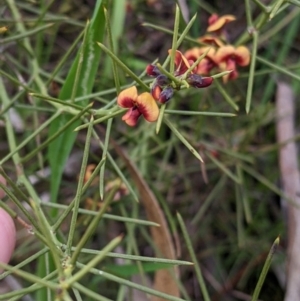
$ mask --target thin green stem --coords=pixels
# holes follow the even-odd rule
[[[106,158],[108,150],[110,138],[110,136],[112,124],[113,118],[109,119],[107,125],[105,139],[102,154],[102,159],[103,161],[105,157]],[[105,169],[105,165],[106,159],[100,170],[99,189],[100,196],[101,200],[103,200],[104,194],[104,187]]]
[[[22,142],[12,151],[8,154],[0,161],[0,165],[2,165],[14,155],[18,152],[28,143],[35,137],[39,134],[50,125],[52,121],[58,117],[61,113],[62,112],[58,111],[53,115],[46,121],[41,125],[40,125],[38,129],[31,134]]]
[[[32,36],[38,33],[39,32],[43,31],[47,29],[52,26],[54,25],[52,24],[47,24],[33,29],[32,30],[28,30],[22,33],[15,35],[13,35],[9,37],[2,39],[1,40],[1,45],[3,45],[7,43],[14,42],[18,40],[23,39],[27,37]]]
[[[156,134],[158,134],[160,130],[162,122],[164,118],[164,113],[166,108],[166,104],[163,104],[160,108],[158,119],[156,125]]]
[[[208,158],[219,168],[220,168],[223,173],[224,173],[235,182],[239,184],[240,184],[240,180],[237,175],[236,175],[229,169],[220,161],[210,154],[210,152],[206,151],[205,153]]]
[[[59,288],[59,286],[57,283],[51,282],[34,275],[34,274],[21,270],[4,263],[0,262],[0,268],[2,268],[11,272],[28,281],[34,283],[42,285],[43,287],[47,287],[53,290],[55,290]]]
[[[263,4],[261,1],[257,0],[252,0],[257,6],[261,8],[261,9],[264,13],[268,13],[270,9],[270,8]],[[245,0],[247,1],[249,0]]]
[[[150,221],[132,218],[128,218],[117,215],[114,215],[105,213],[104,215],[103,213],[103,218],[122,222],[131,223],[147,226],[159,227],[160,225],[156,223]],[[63,209],[67,210],[63,213],[63,217],[58,220],[52,228],[55,230],[59,228],[60,225],[67,215],[71,212],[73,208],[73,204],[72,203],[68,206],[60,204],[54,203],[41,203],[42,206],[53,208]],[[77,212],[88,215],[96,216],[99,213],[94,211],[79,208]]]
[[[89,111],[92,105],[93,104],[91,104],[81,111],[71,119],[62,127],[53,135],[50,137],[38,147],[30,153],[28,154],[20,160],[21,162],[22,163],[27,161],[33,157],[34,156],[41,150],[46,147],[54,140],[60,135],[69,127],[83,115],[88,111]]]
[[[277,237],[274,242],[270,250],[264,265],[258,281],[253,294],[251,301],[257,301],[262,287],[266,277],[272,261],[272,258],[278,246],[280,241],[279,237]]]
[[[81,200],[82,193],[82,189],[84,184],[84,179],[89,155],[90,143],[92,132],[93,120],[93,116],[91,116],[91,117],[87,133],[86,138],[85,146],[83,156],[80,172],[77,188],[76,195],[74,201],[73,211],[68,238],[67,245],[67,249],[66,251],[69,256],[70,254],[75,232],[77,225],[77,221],[79,205]]]
[[[101,252],[100,252],[91,260],[90,260],[88,264],[83,267],[75,274],[71,277],[66,280],[66,282],[65,282],[67,286],[71,286],[73,283],[78,281],[87,274],[89,273],[90,269],[95,267],[99,262],[106,258],[107,253],[114,249],[122,240],[124,235],[120,235],[109,242],[109,244],[104,247]],[[76,248],[75,251],[76,253]]]
[[[113,39],[110,22],[110,19],[106,9],[104,7],[104,14],[106,22],[106,27],[108,35],[108,39],[111,52],[114,53],[114,46]],[[120,93],[120,81],[115,60],[112,59],[113,72],[115,84],[117,95]]]
[[[133,79],[142,87],[147,91],[149,92],[150,91],[149,87],[126,66],[116,55],[101,43],[97,42],[98,46],[107,54],[108,54],[115,63],[126,73]]]
[[[250,109],[252,100],[252,96],[254,80],[255,76],[255,68],[257,55],[258,41],[258,32],[256,31],[254,31],[252,35],[253,37],[253,43],[251,59],[250,68],[249,72],[248,83],[246,99],[246,113],[249,114]]]
[[[170,58],[170,73],[173,74],[174,74],[175,66],[175,55],[177,48],[177,40],[179,27],[180,17],[180,10],[178,5],[176,5],[175,13],[175,17],[173,33],[172,48]]]
[[[247,23],[248,28],[252,28],[253,27],[252,16],[252,11],[250,3],[250,0],[245,0],[245,8]]]
[[[186,301],[186,300],[166,294],[150,288],[141,285],[123,278],[113,275],[104,271],[92,268],[91,270],[90,268],[90,272],[96,275],[99,275],[106,279],[110,280],[125,286],[133,288],[146,293],[149,294],[159,297],[166,300],[175,301]],[[77,266],[81,268],[85,266],[81,263],[77,263]]]
[[[91,290],[77,282],[76,281],[73,285],[74,289],[75,288],[82,293],[87,296],[93,299],[93,300],[100,301],[114,301],[112,300],[100,295],[98,292],[95,292]]]
[[[227,102],[234,110],[239,111],[239,107],[238,106],[234,101],[232,98],[223,87],[218,80],[215,80],[214,82],[221,95],[222,95]]]
[[[120,182],[117,186],[117,184],[112,188],[110,192],[105,199],[101,207],[101,208],[89,225],[84,234],[77,245],[75,250],[73,254],[72,253],[71,262],[74,265],[83,247],[94,232],[98,224],[106,210],[108,206],[114,198],[115,194],[119,188]]]
[[[276,1],[271,9],[270,13],[269,14],[269,20],[273,19],[278,12],[280,8],[282,5],[286,0],[279,0],[277,1]]]
[[[123,108],[121,109],[109,111],[105,116],[98,119],[96,119],[93,121],[93,125],[98,124],[110,119],[123,113],[126,112],[127,109],[123,109]],[[80,126],[79,126],[74,129],[74,131],[78,131],[84,129],[88,127],[88,124],[84,124]]]
[[[25,259],[21,262],[14,266],[15,269],[19,269],[25,266],[34,260],[35,260],[41,256],[42,255],[49,251],[49,249],[50,248],[46,247],[42,249],[41,250]],[[5,272],[0,275],[0,280],[4,279],[4,278],[10,274],[12,273],[8,271],[9,272]]]
[[[87,22],[84,33],[83,40],[79,54],[78,64],[76,70],[74,81],[72,88],[71,97],[71,103],[73,103],[75,102],[75,98],[77,94],[78,87],[80,80],[81,75],[82,77],[81,71],[83,64],[84,57],[85,53],[86,44],[88,41],[87,34],[89,30],[90,23],[88,20]]]
[[[198,261],[191,242],[190,238],[183,220],[180,214],[178,213],[177,212],[177,217],[181,230],[182,231],[186,246],[188,250],[193,263],[194,263],[195,270],[197,277],[198,282],[201,290],[204,301],[210,301],[210,298],[208,292],[201,270],[200,265]]]
[[[78,44],[81,40],[85,31],[86,30],[82,30],[78,36],[72,44],[68,49],[67,51],[60,60],[58,64],[56,65],[54,70],[53,70],[45,84],[47,86],[51,83],[63,66],[64,65],[71,54],[78,45]]]
[[[193,111],[175,110],[170,110],[166,109],[165,114],[183,115],[189,115],[193,116],[195,115],[208,116],[225,117],[236,117],[237,115],[233,113],[214,112],[198,111]]]
[[[0,296],[0,300],[4,300],[15,301],[20,300],[21,297],[33,292],[34,292],[44,287],[45,287],[43,283],[36,283],[32,285],[23,289],[15,290],[11,292],[7,293],[2,293]],[[42,280],[46,281],[55,277],[57,273],[57,271],[55,271],[45,276],[47,277],[42,278]],[[13,269],[14,269],[17,267],[15,266]],[[2,273],[1,277],[3,275]]]
[[[300,76],[298,74],[294,73],[283,67],[273,63],[267,60],[262,57],[258,56],[256,56],[256,60],[273,69],[281,73],[289,76],[297,80],[298,81],[300,81]]]
[[[200,162],[203,162],[203,160],[200,155],[195,149],[183,136],[171,122],[166,118],[164,118],[164,121],[166,124],[171,130],[179,139],[188,149]]]

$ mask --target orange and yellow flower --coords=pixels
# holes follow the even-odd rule
[[[232,80],[237,78],[238,76],[237,66],[247,66],[250,62],[250,53],[247,47],[243,46],[235,47],[231,45],[225,45],[227,46],[220,47],[216,53],[215,58],[215,60],[218,64],[219,68],[223,71],[227,70],[228,71],[232,70],[232,72],[228,74],[223,77],[223,81],[226,83],[228,80]]]
[[[146,92],[139,95],[138,94],[136,86],[131,87],[126,89],[121,92],[118,97],[117,100],[118,105],[123,108],[127,108],[128,110],[122,118],[123,121],[130,126],[135,126],[137,123],[140,116],[142,115],[147,121],[152,122],[157,121],[159,113],[159,109],[154,99],[150,93]]]
[[[232,15],[224,15],[220,17],[216,14],[212,14],[208,21],[209,27],[208,25],[207,32],[218,32],[222,30],[226,24],[236,20],[236,17]]]
[[[214,48],[206,47],[195,47],[185,52],[185,57],[189,60],[195,61],[202,55],[207,52],[206,56],[200,61],[196,68],[195,74],[196,73],[202,75],[208,75],[213,68],[217,66],[217,63],[216,63],[214,58],[216,51]]]
[[[226,44],[227,40],[227,33],[224,28],[226,24],[235,20],[236,20],[235,16],[231,15],[218,16],[217,14],[212,14],[208,21],[207,34],[199,38],[198,37],[199,42],[212,46],[210,49],[209,46],[201,47],[195,47],[188,50],[183,54],[188,62],[197,60],[197,58],[205,53],[207,53],[205,57],[200,61],[194,73],[202,75],[209,75],[213,69],[221,71],[232,71],[222,78],[225,83],[229,80],[237,79],[238,75],[237,67],[239,66],[243,67],[249,65],[250,61],[250,52],[246,46],[235,47],[230,44]]]
[[[180,51],[176,50],[175,61],[175,65],[177,72],[175,70],[175,74],[181,75],[185,73],[191,66],[201,55],[207,51],[209,47],[205,47],[201,48],[193,48],[190,52],[186,53],[183,55]],[[205,62],[205,58],[200,61],[200,62],[187,76],[186,80],[188,84],[195,88],[204,88],[210,86],[213,81],[213,77],[203,77],[199,75],[201,74],[208,74],[208,72],[204,73],[204,72],[200,73],[199,70],[200,67],[202,62]],[[210,50],[214,51],[214,49],[210,49],[209,51],[210,53]],[[170,54],[171,50],[169,50]]]

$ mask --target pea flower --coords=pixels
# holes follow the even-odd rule
[[[238,76],[237,65],[240,66],[246,66],[249,64],[250,60],[250,53],[247,47],[243,46],[240,46],[236,48],[234,46],[230,45],[225,45],[227,46],[220,47],[217,52],[215,56],[215,60],[218,64],[219,68],[222,70],[228,70],[228,71],[232,70],[232,72],[228,74],[223,77],[223,81],[226,83],[229,80],[236,79]]]
[[[208,50],[208,47],[197,48],[199,49],[194,48],[193,47],[192,52],[183,54],[179,51],[176,51],[175,60],[175,65],[176,69],[175,74],[181,75],[185,73],[198,58],[200,56],[207,50]],[[195,88],[202,88],[207,87],[213,82],[213,78],[211,77],[202,77],[198,75],[200,74],[208,74],[208,72],[204,73],[199,72],[199,65],[200,67],[202,61],[206,62],[205,61],[205,58],[200,61],[200,63],[187,75],[186,80],[188,84]],[[214,49],[210,49],[209,53],[214,51]],[[169,50],[169,54],[170,52],[172,50]]]
[[[163,104],[169,101],[172,97],[174,93],[174,90],[180,90],[182,81],[184,80],[191,86],[197,88],[203,88],[208,86],[212,83],[213,79],[212,77],[203,77],[197,74],[197,66],[192,70],[187,73],[187,72],[200,55],[198,52],[188,57],[181,52],[176,49],[174,60],[174,71],[173,76],[177,78],[180,81],[174,82],[164,74],[161,74],[157,66],[153,65],[149,65],[145,68],[148,75],[155,78],[151,86],[151,94],[155,100]],[[168,52],[170,56],[172,52],[170,48]]]
[[[123,108],[127,108],[128,110],[122,118],[125,123],[130,126],[135,126],[137,123],[140,116],[142,115],[147,121],[152,122],[156,121],[158,119],[159,111],[158,107],[154,99],[150,93],[146,92],[139,95],[138,94],[136,86],[131,87],[124,90],[118,95],[117,102],[119,106]]]
[[[236,20],[236,17],[232,15],[225,15],[220,17],[216,14],[212,14],[208,20],[208,23],[209,25],[207,29],[207,32],[221,32],[226,24],[235,20]]]
[[[198,41],[201,43],[213,46],[214,47],[220,47],[224,45],[224,44],[221,40],[221,39],[215,36],[209,35],[205,35],[203,36],[198,38]]]
[[[203,75],[208,75],[213,68],[217,66],[217,64],[214,57],[215,57],[216,51],[214,48],[206,47],[195,47],[191,49],[190,49],[185,52],[185,57],[189,60],[196,61],[198,57],[207,52],[206,56],[200,61],[196,68],[196,69],[195,73]]]

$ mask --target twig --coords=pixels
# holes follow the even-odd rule
[[[300,300],[300,291],[299,293],[300,281],[299,275],[300,271],[300,258],[299,254],[300,236],[300,210],[290,203],[287,203],[288,223],[288,235],[287,278],[287,288],[286,290],[285,301],[289,301]],[[294,137],[295,135],[294,114],[295,110],[294,105],[294,96],[291,87],[285,83],[279,82],[277,86],[276,102],[277,120],[276,126],[277,128],[277,139],[278,143],[282,143]],[[295,142],[291,140],[289,143],[281,147],[279,153],[279,160],[280,172],[284,191],[287,196],[294,200],[296,204],[300,205],[300,176],[297,158],[297,151]]]

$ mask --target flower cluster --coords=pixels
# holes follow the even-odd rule
[[[148,65],[146,71],[148,75],[155,78],[150,88],[151,93],[145,92],[139,95],[135,86],[125,89],[118,95],[117,102],[120,107],[128,109],[122,119],[127,125],[132,126],[136,125],[140,116],[143,116],[147,121],[152,122],[157,121],[159,114],[159,109],[156,101],[164,105],[173,95],[175,90],[180,90],[183,86],[187,87],[191,86],[197,88],[201,88],[208,87],[213,81],[213,77],[203,77],[192,70],[190,70],[194,60],[188,60],[178,49],[175,53],[174,62],[174,73],[167,75],[162,73],[156,65]],[[169,54],[171,55],[171,50],[169,50]]]
[[[202,47],[195,47],[186,51],[184,55],[187,60],[195,60],[200,56],[207,52],[205,57],[197,66],[195,72],[196,74],[207,75],[215,68],[220,71],[233,71],[223,77],[224,84],[229,80],[237,79],[238,75],[237,66],[247,66],[250,61],[250,53],[246,46],[241,46],[235,47],[227,43],[228,38],[227,33],[225,28],[227,23],[234,21],[236,18],[232,15],[225,15],[220,17],[214,13],[208,20],[208,25],[207,32],[204,36],[199,38],[199,42],[209,45]]]
[[[161,73],[157,66],[153,65],[148,65],[146,71],[149,76],[156,77],[151,87],[151,93],[155,100],[161,103],[165,103],[170,100],[174,93],[174,89],[179,90],[181,89],[181,85],[184,81],[190,86],[197,88],[203,88],[207,87],[212,84],[213,78],[211,77],[203,77],[195,73],[195,70],[190,70],[191,66],[198,57],[194,60],[192,59],[188,60],[180,51],[176,50],[174,60],[174,66],[175,64],[174,73],[171,75],[176,78],[177,82],[173,81],[164,74]],[[168,50],[170,56],[172,51],[173,50]]]

